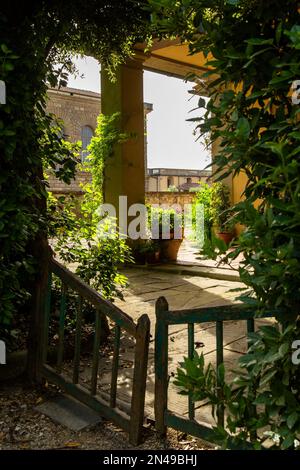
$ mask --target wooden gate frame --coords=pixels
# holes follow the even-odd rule
[[[169,381],[168,370],[168,331],[169,325],[173,325],[186,324],[188,328],[188,357],[192,360],[194,352],[194,324],[209,322],[216,322],[216,366],[218,367],[223,361],[223,321],[238,320],[243,320],[247,322],[247,333],[254,333],[255,323],[255,309],[243,304],[228,305],[219,307],[204,307],[187,310],[170,311],[167,300],[161,296],[156,303],[155,355],[155,422],[156,430],[161,438],[166,435],[167,426],[208,441],[214,443],[214,433],[212,427],[206,423],[201,423],[195,420],[195,405],[190,395],[188,398],[188,419],[182,416],[172,412],[168,408],[168,385]],[[218,414],[218,424],[224,425],[224,411],[219,407]],[[256,319],[275,317],[274,311],[265,313]]]
[[[45,379],[55,384],[72,396],[95,410],[106,419],[111,421],[129,433],[129,440],[135,446],[141,441],[144,416],[144,410],[150,331],[150,323],[148,315],[144,314],[138,320],[136,325],[132,318],[112,303],[103,298],[100,294],[55,260],[51,258],[49,262],[48,285],[45,302],[40,343],[39,380]],[[119,407],[120,402],[117,398],[117,384],[121,328],[136,340],[132,394],[130,415]],[[79,384],[80,346],[82,315],[82,303],[84,299],[93,305],[96,309],[95,328],[92,368],[91,386],[90,390]],[[115,323],[115,335],[110,396],[107,393],[104,399],[102,392],[101,397],[96,393],[101,329],[101,318],[104,314]],[[66,292],[68,288],[78,293],[79,299],[76,321],[75,348],[74,357],[73,376],[72,381],[61,373],[61,368],[63,359],[65,318],[67,309],[66,300]],[[52,274],[56,275],[62,282],[62,290],[60,306],[58,349],[56,369],[51,366],[47,365],[48,335],[50,317]]]

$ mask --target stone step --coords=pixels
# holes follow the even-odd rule
[[[228,281],[237,282],[242,282],[237,272],[233,269],[219,268],[210,267],[198,265],[193,265],[193,263],[183,262],[177,262],[173,264],[143,265],[135,265],[134,268],[139,268],[148,269],[152,271],[159,271],[167,273],[183,275],[189,275]]]

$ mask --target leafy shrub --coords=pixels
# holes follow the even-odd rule
[[[202,78],[209,78],[208,89],[210,100],[199,99],[199,108],[205,108],[205,114],[193,119],[201,136],[210,133],[211,141],[218,149],[214,157],[214,163],[219,179],[244,173],[248,179],[242,199],[234,208],[235,220],[245,227],[236,250],[229,256],[233,258],[243,253],[243,260],[240,266],[240,277],[252,293],[252,297],[245,297],[258,312],[268,309],[281,309],[282,314],[279,320],[283,327],[283,333],[279,335],[272,329],[260,329],[243,369],[244,375],[237,375],[237,383],[242,383],[241,394],[236,396],[234,390],[228,387],[228,406],[232,397],[230,430],[239,433],[239,425],[243,424],[243,432],[260,447],[264,439],[252,436],[252,431],[264,423],[283,449],[294,447],[294,440],[299,438],[299,405],[300,401],[299,372],[291,363],[291,339],[299,337],[300,273],[300,218],[299,177],[300,173],[299,144],[300,133],[299,108],[292,100],[292,84],[300,77],[300,33],[298,4],[293,0],[252,1],[192,0],[174,3],[170,0],[149,0],[153,12],[152,19],[161,37],[179,36],[189,44],[190,53],[204,52],[209,68]],[[267,394],[262,396],[264,411],[251,419],[246,411],[261,396],[252,391],[257,385],[265,386]],[[223,436],[226,441],[227,430],[223,428]],[[274,342],[268,337],[273,334]]]
[[[169,192],[177,192],[179,191],[177,187],[174,185],[170,185],[167,190]]]
[[[86,238],[91,228],[86,226],[84,219],[79,219],[79,221],[75,226],[73,231],[69,232],[58,238],[55,244],[55,250],[61,260],[72,266],[78,276],[98,291],[105,297],[112,300],[116,297],[122,298],[122,292],[121,288],[127,285],[127,277],[119,272],[119,268],[121,264],[132,262],[131,251],[126,242],[126,240],[120,237],[113,221],[107,219],[101,230],[94,238]]]
[[[236,377],[232,383],[226,384],[224,365],[220,365],[218,372],[209,364],[205,367],[204,356],[195,355],[193,360],[187,358],[177,371],[175,384],[183,389],[184,394],[191,392],[194,401],[207,400],[212,406],[212,415],[217,423],[217,412],[220,407],[224,408],[227,413],[226,424],[225,428],[218,426],[214,427],[215,439],[225,447],[245,447],[245,441],[250,441],[255,449],[291,449],[300,448],[300,400],[299,391],[300,371],[299,364],[292,363],[292,343],[300,338],[300,321],[295,325],[288,325],[281,332],[277,325],[264,326],[249,336],[250,342],[248,353],[240,358],[239,362],[240,370],[236,371]]]
[[[217,182],[212,184],[211,189],[211,203],[212,219],[213,223],[216,227],[219,232],[231,232],[234,228],[234,221],[232,217],[232,213],[230,199],[230,191],[228,186],[221,182]]]
[[[228,222],[228,210],[230,206],[229,193],[229,188],[221,182],[209,184],[201,182],[195,194],[195,201],[192,208],[192,215],[194,232],[196,240],[200,238],[202,240],[202,234],[196,233],[197,204],[203,206],[204,228],[204,241],[202,249],[202,254],[210,258],[215,258],[220,253],[224,253],[227,249],[227,245],[221,240],[216,237],[213,230],[215,225],[223,229],[233,226]]]

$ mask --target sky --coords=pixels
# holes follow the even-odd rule
[[[153,104],[153,111],[147,115],[148,168],[171,168],[204,169],[210,161],[210,153],[199,139],[196,143],[196,137],[193,133],[194,124],[185,120],[200,113],[190,113],[190,111],[197,106],[198,97],[187,92],[192,89],[193,83],[186,83],[182,80],[144,70],[144,101]],[[97,92],[101,92],[100,87],[100,69],[99,64],[94,58],[86,57],[84,58],[76,58],[75,62],[79,71],[79,77],[69,77],[68,86]]]

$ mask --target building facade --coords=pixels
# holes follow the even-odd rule
[[[62,88],[58,89],[50,88],[48,90],[47,112],[53,114],[58,118],[63,121],[63,135],[66,140],[73,142],[82,141],[82,158],[84,158],[85,150],[88,145],[96,127],[97,121],[97,117],[100,112],[100,94],[94,92],[70,88]],[[86,172],[81,171],[77,171],[76,178],[68,185],[54,177],[53,175],[49,175],[48,181],[50,191],[57,194],[74,194],[82,192],[81,184],[88,182],[90,177]]]
[[[97,118],[101,111],[101,95],[95,92],[71,88],[67,87],[58,89],[49,87],[48,91],[47,112],[53,114],[58,118],[63,121],[63,127],[62,132],[65,139],[71,142],[82,141],[81,159],[84,160],[88,154],[87,149],[95,130],[97,123]],[[82,190],[81,185],[89,181],[90,175],[83,171],[77,171],[75,179],[68,185],[60,181],[52,175],[49,175],[48,181],[50,191],[57,194],[81,194]],[[146,135],[146,115],[152,111],[152,104],[144,103],[145,121],[145,137]],[[145,151],[145,162],[147,157]]]
[[[198,187],[199,182],[208,183],[211,175],[211,171],[205,170],[181,169],[157,168],[148,169],[146,185],[146,191],[151,192],[161,192],[173,190],[184,191],[189,191],[190,189]]]
[[[101,94],[94,92],[71,88],[49,88],[48,93],[47,112],[53,114],[58,118],[63,121],[63,127],[62,132],[65,139],[71,142],[82,141],[81,159],[84,160],[88,153],[86,150],[94,133],[97,123],[97,118],[101,111]],[[207,182],[212,172],[205,170],[175,169],[161,168],[147,169],[147,130],[146,115],[153,110],[152,104],[144,103],[145,127],[145,167],[146,171],[145,178],[145,188],[146,192],[164,192],[174,188],[181,192],[187,192],[192,188],[198,186],[199,182]],[[83,171],[77,171],[76,178],[68,185],[60,181],[51,174],[48,180],[50,190],[55,194],[82,194],[82,185],[89,181],[91,175]]]

